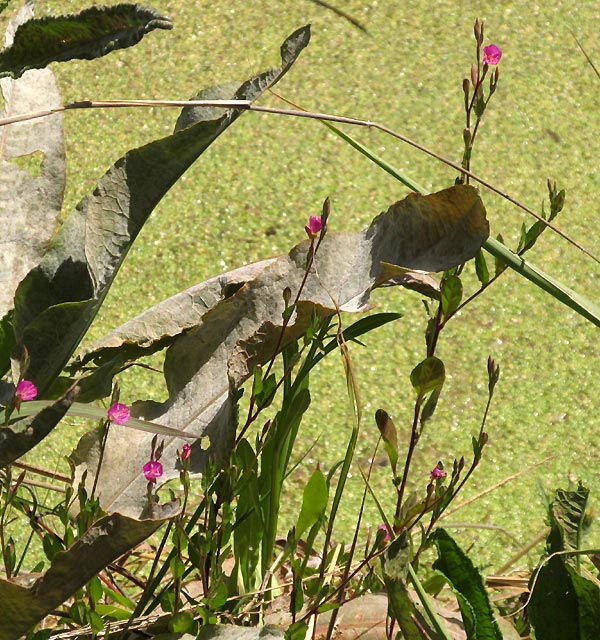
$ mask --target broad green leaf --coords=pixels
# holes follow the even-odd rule
[[[444,529],[437,529],[432,536],[432,540],[436,545],[438,553],[438,558],[433,565],[434,569],[439,570],[446,577],[457,597],[468,640],[502,640],[502,635],[497,623],[481,576],[470,560]]]
[[[421,396],[442,386],[445,379],[445,368],[443,362],[435,356],[430,356],[417,365],[413,370],[410,377],[412,385],[417,394]]]
[[[155,512],[152,519],[134,520],[118,514],[107,516],[99,520],[68,550],[56,555],[49,570],[28,589],[11,582],[0,580],[0,600],[3,610],[2,621],[0,625],[0,640],[16,640],[50,612],[56,609],[76,591],[81,588],[102,569],[136,546],[154,532],[168,519],[177,514],[179,507],[174,502],[163,505],[155,505]]]
[[[196,633],[198,629],[198,623],[195,621],[193,613],[189,611],[180,611],[172,617],[168,624],[168,629],[171,634],[175,634]]]
[[[82,201],[64,223],[38,267],[31,271],[21,283],[16,293],[14,325],[17,340],[27,346],[31,359],[29,375],[43,394],[58,375],[79,343],[97,312],[128,251],[151,212],[163,196],[198,157],[240,115],[240,111],[227,111],[219,115],[213,110],[195,109],[192,114],[186,112],[186,128],[180,129],[172,135],[129,152],[114,165],[100,181],[93,193]],[[308,42],[309,30],[305,28],[297,31],[282,46],[283,57],[281,68],[253,77],[233,92],[229,91],[222,98],[253,100],[282,77]]]
[[[539,640],[584,640],[580,632],[580,624],[578,595],[573,583],[571,573],[561,558],[555,556],[545,563],[537,574],[537,579],[527,609],[530,621],[535,630],[535,637]],[[595,635],[584,639],[595,640],[599,635]]]
[[[544,560],[535,580],[531,580],[532,595],[527,609],[538,639],[543,640],[565,639],[590,640],[600,637],[600,590],[596,584],[579,575],[579,555],[575,554],[553,555],[548,561]],[[580,548],[589,490],[580,485],[577,490],[557,490],[554,499],[548,506],[551,529],[547,539],[547,550],[549,554],[565,551],[577,552]]]
[[[4,316],[13,306],[13,297],[18,284],[41,259],[54,232],[57,217],[61,209],[65,184],[66,166],[61,114],[55,114],[29,122],[6,125],[1,128],[2,142],[0,146],[0,222],[2,226],[2,251],[0,255],[0,316]],[[49,109],[61,105],[61,99],[53,74],[49,69],[31,71],[16,81],[6,77],[0,80],[0,87],[5,107],[0,109],[0,118]],[[6,35],[7,44],[11,42],[17,27],[33,16],[33,6],[27,3],[9,23]],[[3,365],[0,370],[3,375],[8,369]]]
[[[20,77],[26,70],[43,68],[52,62],[59,62],[75,59],[92,59],[100,57],[112,51],[132,46],[138,43],[145,34],[155,29],[172,29],[172,21],[154,10],[141,5],[121,4],[110,7],[100,6],[87,9],[78,14],[62,16],[52,16],[30,20],[17,29],[12,45],[0,53],[0,77],[5,76]]]
[[[274,352],[302,337],[315,319],[333,316],[339,311],[360,312],[369,309],[369,294],[378,283],[382,262],[431,271],[446,270],[473,257],[488,234],[485,210],[474,188],[458,186],[431,196],[410,196],[375,218],[368,229],[360,233],[326,234],[307,278],[294,316],[284,329],[282,315],[285,305],[281,290],[287,285],[295,295],[304,279],[309,241],[299,244],[288,255],[262,264],[260,270],[250,266],[247,278],[240,269],[235,276],[246,284],[225,300],[215,294],[213,307],[200,309],[196,327],[178,334],[165,355],[165,376],[170,396],[165,403],[139,403],[135,408],[137,416],[196,435],[208,435],[213,445],[212,455],[227,455],[234,437],[236,416],[232,390],[248,379],[258,365],[268,362]],[[147,492],[143,478],[135,477],[136,466],[144,463],[150,449],[150,437],[129,433],[130,441],[110,433],[107,441],[106,454],[112,463],[103,465],[98,483],[106,511],[127,509],[123,504],[138,505]],[[109,357],[116,357],[115,343],[131,350],[138,338],[128,341],[121,327],[116,341],[113,336],[85,355],[86,360],[101,356],[103,348],[111,349]],[[177,476],[175,450],[181,443],[167,439],[163,458],[164,480]],[[141,337],[150,317],[146,314],[140,326],[130,322],[127,329]],[[166,302],[152,317],[173,317]],[[192,464],[191,472],[201,472],[205,457],[199,455]],[[112,464],[120,470],[122,481],[115,482]],[[152,330],[159,341],[163,328],[159,323]],[[188,306],[190,320],[194,311]],[[88,478],[94,477],[90,468]]]
[[[583,527],[586,516],[586,511],[589,494],[589,490],[580,484],[577,490],[556,490],[555,498],[550,505],[549,514],[551,528],[556,530],[557,535],[550,538],[548,542],[554,542],[554,546],[549,546],[549,552],[560,551],[576,551],[580,549],[583,533]],[[572,558],[566,557],[564,561],[579,569],[579,563],[578,555]]]
[[[298,539],[322,517],[327,506],[328,498],[328,486],[324,475],[321,471],[317,469],[313,473],[304,489],[302,506],[296,525],[296,535]]]

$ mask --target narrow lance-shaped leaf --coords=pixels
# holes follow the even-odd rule
[[[296,535],[299,540],[307,529],[313,526],[323,514],[327,506],[328,498],[328,489],[327,482],[323,473],[317,469],[313,474],[304,488],[302,505],[296,526]]]
[[[237,276],[246,283],[231,296],[217,299],[213,307],[201,313],[197,327],[179,336],[169,348],[165,360],[165,376],[170,398],[164,403],[141,403],[133,407],[138,416],[197,435],[208,435],[213,446],[207,453],[192,445],[191,472],[200,472],[208,455],[227,455],[235,433],[236,421],[232,390],[253,374],[257,365],[266,363],[276,351],[303,335],[315,318],[331,316],[340,311],[360,312],[368,309],[371,290],[379,284],[382,262],[429,271],[446,270],[473,257],[489,233],[484,208],[475,188],[459,185],[430,196],[411,195],[374,219],[369,228],[360,233],[328,234],[324,237],[294,313],[284,331],[282,315],[286,305],[281,292],[288,286],[294,296],[304,279],[309,242],[302,242],[287,255],[268,263],[257,273],[251,270],[246,280],[240,270]],[[141,509],[146,491],[144,480],[139,470],[150,453],[150,439],[142,434],[109,434],[98,485],[105,510]],[[180,441],[166,439],[163,457],[164,481],[179,474],[175,461]],[[99,444],[89,441],[87,450],[77,453],[78,477],[87,469],[89,479],[95,474],[94,461]],[[119,482],[115,480],[115,470],[119,470]],[[168,315],[168,303],[162,313]],[[121,341],[126,337],[119,331]]]
[[[502,264],[507,265],[524,277],[551,295],[557,300],[569,307],[600,328],[600,307],[596,304],[561,283],[534,266],[531,262],[512,252],[499,241],[490,237],[485,242],[483,247],[497,259],[496,272],[502,268]]]
[[[16,32],[13,44],[0,53],[0,77],[5,76],[20,77],[26,70],[42,68],[53,62],[59,62],[75,59],[94,59],[105,55],[114,50],[130,47],[138,43],[145,34],[155,29],[172,29],[172,21],[154,10],[140,5],[122,3],[111,7],[91,7],[78,14],[62,16],[50,16],[29,21],[21,26]]]

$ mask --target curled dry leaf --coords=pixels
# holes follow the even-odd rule
[[[330,233],[325,236],[305,284],[300,301],[281,339],[284,287],[290,287],[294,296],[303,281],[309,242],[300,243],[287,255],[266,263],[261,271],[251,264],[247,272],[236,270],[237,277],[245,283],[233,295],[220,297],[212,307],[202,310],[195,327],[176,336],[165,357],[165,376],[170,398],[164,403],[146,402],[134,404],[133,410],[137,415],[197,435],[209,435],[212,445],[208,451],[200,451],[198,444],[192,445],[192,472],[200,472],[208,455],[227,455],[235,437],[236,422],[233,392],[253,371],[256,365],[268,361],[277,345],[281,347],[304,334],[314,314],[325,317],[340,311],[361,312],[370,308],[370,292],[381,280],[382,262],[430,272],[443,270],[472,259],[489,233],[484,207],[475,187],[459,185],[430,196],[410,195],[375,218],[369,228],[359,233]],[[146,486],[140,470],[150,451],[151,435],[113,429],[108,438],[98,485],[102,505],[105,510],[134,514],[143,511]],[[87,470],[87,479],[94,478],[99,451],[97,437],[89,434],[75,453],[78,478]],[[177,476],[176,453],[182,442],[166,438],[162,461],[164,469],[163,481]],[[119,349],[113,335],[105,343],[115,357]],[[94,352],[86,353],[87,360],[106,353],[99,344]],[[119,335],[125,349],[131,349],[132,344],[120,330]],[[169,317],[168,301],[159,305],[163,317]],[[128,329],[134,334],[136,321],[131,322]]]

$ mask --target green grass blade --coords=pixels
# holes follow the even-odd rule
[[[506,264],[521,275],[551,295],[556,299],[577,312],[595,325],[600,327],[600,308],[587,299],[546,274],[518,255],[514,253],[497,240],[491,237],[484,242],[483,247],[491,254]]]
[[[438,615],[433,605],[429,596],[425,590],[411,564],[408,562],[408,577],[414,588],[433,628],[436,634],[435,637],[440,640],[452,640],[452,636],[450,635],[441,619]]]
[[[600,308],[585,298],[541,271],[494,239],[490,237],[485,242],[483,246],[487,251],[504,262],[514,270],[540,288],[596,325],[600,327]],[[366,147],[330,123],[323,122],[329,129],[381,168],[415,192],[426,193],[425,189],[413,180],[397,170]]]
[[[413,191],[424,194],[427,190],[409,177],[396,170],[395,168],[365,146],[329,122],[323,121],[321,122],[337,135],[396,179]]]

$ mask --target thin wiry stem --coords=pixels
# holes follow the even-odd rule
[[[39,118],[69,110],[93,108],[165,107],[191,107],[195,106],[218,107],[226,109],[239,109],[256,112],[320,120],[370,128],[379,130],[411,146],[463,174],[526,212],[597,263],[600,264],[600,259],[553,224],[519,201],[506,192],[479,176],[421,144],[383,125],[373,121],[316,112],[292,109],[285,109],[255,105],[246,100],[216,100],[212,101],[194,100],[118,100],[116,101],[80,101],[56,108],[0,119],[0,126]]]

